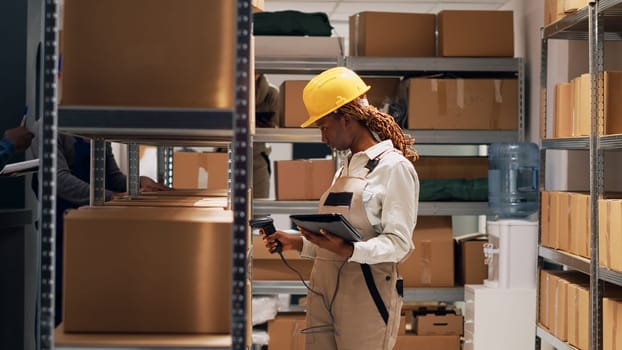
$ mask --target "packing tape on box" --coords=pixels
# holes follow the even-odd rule
[[[420,242],[421,246],[422,254],[422,269],[420,279],[421,283],[425,285],[431,284],[432,280],[432,242],[429,240],[424,240]]]
[[[307,159],[304,163],[304,167],[305,169],[304,173],[303,184],[307,184],[306,185],[304,189],[306,198],[312,198],[314,190],[314,181],[313,181],[316,177],[314,173],[313,172],[313,166],[312,161],[308,160]],[[292,180],[294,179],[289,179]]]
[[[492,110],[492,114],[490,118],[491,122],[491,129],[497,129],[500,127],[499,125],[502,118],[501,111],[503,104],[503,89],[504,81],[496,78],[493,82],[494,98]]]
[[[495,79],[494,82],[494,91],[495,103],[500,104],[504,103],[503,102],[502,93],[502,85],[503,81],[498,79]]]
[[[432,79],[432,91],[436,93],[437,97],[437,102],[438,112],[440,116],[444,116],[448,114],[448,109],[447,104],[448,106],[447,89],[447,85],[446,81],[437,79]]]
[[[464,109],[465,105],[464,86],[465,84],[464,79],[457,79],[456,82],[456,104],[460,109]]]

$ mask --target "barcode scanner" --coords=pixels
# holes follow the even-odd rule
[[[264,233],[268,236],[276,232],[272,217],[264,217],[260,218],[253,219],[249,221],[249,225],[253,228],[258,229],[263,229]],[[275,249],[271,253],[275,252],[280,253],[282,252],[282,243],[276,240],[277,245]]]

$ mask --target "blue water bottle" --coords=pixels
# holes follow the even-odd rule
[[[538,180],[539,158],[538,146],[533,143],[515,142],[513,143],[499,143],[491,144],[489,148],[488,165],[488,189],[489,193],[488,206],[490,215],[499,219],[506,218],[525,218],[538,211],[539,207],[538,200]]]

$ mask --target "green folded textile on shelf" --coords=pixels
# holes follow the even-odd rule
[[[253,35],[267,35],[302,36],[331,36],[333,28],[330,23],[327,14],[322,12],[308,13],[304,13],[299,11],[289,10],[284,11],[266,12],[253,13]]]
[[[479,178],[477,179],[434,179],[420,180],[420,192],[419,201],[488,201],[488,178]]]

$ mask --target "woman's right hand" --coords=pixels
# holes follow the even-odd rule
[[[271,253],[275,252],[278,243],[276,241],[278,240],[282,246],[282,250],[294,250],[301,251],[303,243],[302,242],[302,236],[295,234],[290,234],[283,231],[278,230],[272,234],[268,236],[265,233],[263,229],[260,229],[260,233],[266,247]]]

